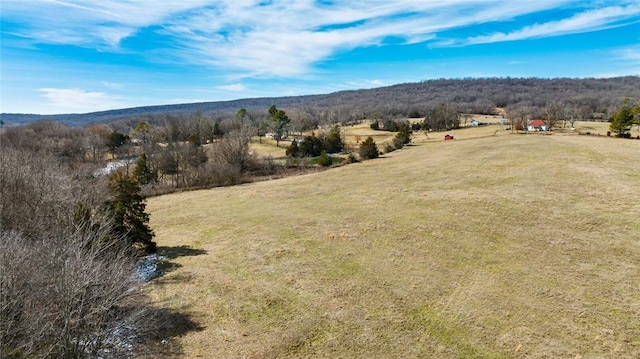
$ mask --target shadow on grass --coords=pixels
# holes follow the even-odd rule
[[[180,345],[176,339],[186,334],[203,330],[204,328],[193,320],[189,314],[171,309],[153,306],[147,309],[145,319],[147,331],[143,334],[144,344],[141,349],[140,357],[146,358],[169,357],[182,357],[184,353]],[[191,280],[192,276],[188,274],[176,274],[169,276],[164,275],[183,266],[173,261],[177,258],[204,255],[207,251],[183,245],[174,247],[164,246],[158,247],[157,254],[165,258],[157,262],[159,275],[152,280],[159,284],[166,284],[178,282],[187,282]]]
[[[161,277],[168,273],[173,271],[183,266],[182,265],[171,261],[177,258],[195,256],[207,254],[207,250],[192,248],[189,246],[183,245],[181,246],[170,247],[168,246],[162,246],[158,247],[158,254],[164,257],[165,259],[158,262],[158,267],[159,277]]]
[[[141,349],[142,353],[142,357],[179,357],[183,355],[183,349],[177,341],[177,338],[191,332],[203,331],[204,327],[193,321],[188,314],[178,312],[165,308],[151,307],[147,313],[147,330],[143,335],[144,344]]]
[[[202,255],[207,253],[207,251],[202,249],[193,248],[189,246],[185,245],[172,247],[164,246],[158,246],[158,253],[168,259],[175,259],[181,257],[185,257]]]

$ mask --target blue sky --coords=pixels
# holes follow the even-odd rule
[[[483,0],[355,0],[351,1],[269,0],[1,0],[1,112],[51,114],[88,112],[129,107],[248,98],[328,93],[342,90],[367,88],[439,78],[490,77],[605,77],[640,74],[640,1]]]

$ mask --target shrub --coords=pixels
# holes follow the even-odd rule
[[[346,164],[354,163],[358,162],[358,160],[356,156],[352,153],[349,153],[349,154],[345,161]]]
[[[359,154],[362,159],[371,159],[378,158],[379,156],[379,151],[377,146],[375,142],[371,136],[370,136],[363,142],[362,142],[359,148]]]
[[[410,126],[408,123],[404,123],[399,129],[397,134],[394,139],[394,143],[395,147],[399,149],[403,147],[405,144],[409,144],[411,141],[411,137],[412,131]]]
[[[317,162],[319,166],[327,167],[331,166],[333,162],[332,158],[328,155],[326,151],[323,150],[318,158]]]
[[[402,146],[398,148],[398,147],[395,146],[395,140],[394,140],[390,142],[386,142],[384,146],[384,151],[385,153],[389,153],[394,151],[397,149],[402,148]]]
[[[401,149],[403,148],[405,144],[405,140],[403,138],[396,136],[391,142],[395,150],[396,149]]]
[[[294,139],[291,143],[289,147],[287,147],[286,152],[286,156],[291,157],[298,157],[300,153],[300,151],[296,140]]]
[[[97,229],[73,228],[65,235],[33,239],[24,238],[17,232],[0,232],[0,327],[0,358],[72,358],[99,357],[99,352],[108,346],[114,330],[120,327],[140,327],[145,302],[137,281],[132,276],[135,261],[124,247],[115,245],[109,239],[108,228]],[[110,353],[114,358],[123,355],[118,349],[127,350],[116,346],[110,349]]]
[[[309,136],[306,136],[300,144],[298,145],[299,149],[299,157],[313,157],[318,156],[323,152],[324,146],[322,139],[318,138],[313,133]]]

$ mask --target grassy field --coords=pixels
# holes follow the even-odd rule
[[[455,130],[456,141],[417,137],[417,144],[377,159],[313,174],[233,187],[168,195],[149,199],[148,208],[161,254],[168,255],[167,272],[146,287],[157,305],[184,313],[201,328],[172,339],[187,358],[428,358],[640,358],[640,173],[640,141],[577,135],[516,135],[487,128]]]
[[[384,143],[392,141],[395,133],[383,131],[377,131],[370,129],[370,121],[366,120],[357,125],[342,127],[344,141],[348,149],[356,151],[360,142],[371,136],[378,145],[380,149],[384,149]],[[473,115],[468,119],[490,124],[489,126],[471,127],[465,127],[451,132],[458,139],[474,139],[482,137],[499,136],[513,133],[508,126],[500,125],[502,118],[497,116]],[[281,158],[285,157],[286,148],[291,144],[290,140],[283,140],[278,148],[274,139],[254,137],[250,144],[250,150],[255,156],[262,157]],[[573,135],[579,134],[606,135],[609,126],[609,122],[597,122],[579,121],[575,124],[575,131],[561,128],[561,124],[554,130],[554,134]],[[426,134],[421,131],[413,131],[413,143],[418,143],[438,141],[442,141],[446,132],[433,132]],[[640,129],[635,125],[631,132],[632,137],[640,136]],[[311,135],[310,131],[303,135]],[[416,118],[411,121],[421,121]]]

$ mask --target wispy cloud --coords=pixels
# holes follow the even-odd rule
[[[111,82],[103,81],[101,82],[103,86],[109,89],[115,90],[119,90],[125,87],[125,85],[121,83],[117,83]]]
[[[598,30],[627,23],[640,14],[640,6],[635,3],[597,8],[576,0],[542,0],[525,2],[508,0],[361,0],[334,2],[275,0],[270,1],[248,0],[29,0],[3,0],[3,17],[21,24],[10,30],[15,36],[33,43],[69,44],[116,51],[123,43],[123,39],[136,36],[139,31],[152,29],[156,36],[165,40],[163,49],[153,49],[163,58],[179,59],[183,63],[198,64],[224,71],[231,78],[312,76],[315,65],[354,48],[370,46],[385,46],[391,37],[397,43],[412,44],[424,42],[443,47],[516,40]],[[529,24],[518,30],[458,39],[442,39],[437,36],[447,30],[476,26],[489,22],[505,22],[518,17],[560,7],[574,8],[577,13],[566,18],[539,24]]]
[[[640,46],[633,46],[635,47],[631,47],[620,50],[619,53],[621,58],[635,63],[640,66]]]
[[[102,92],[90,92],[80,89],[48,88],[42,88],[38,90],[43,93],[42,95],[47,101],[49,106],[67,111],[82,112],[92,112],[122,107],[125,107],[121,98]]]
[[[19,23],[21,27],[15,34],[34,43],[65,44],[98,47],[117,47],[121,40],[131,35],[141,28],[156,24],[161,24],[170,17],[188,10],[204,6],[211,2],[206,0],[28,0],[3,0],[2,5],[3,18]]]
[[[509,19],[515,16],[552,7],[567,1],[538,1],[531,4],[515,4],[509,1],[480,1],[470,2],[465,0],[433,1],[406,0],[392,2],[379,0],[342,2],[329,5],[319,5],[313,1],[299,1],[292,4],[282,1],[273,1],[266,5],[257,6],[255,1],[221,1],[219,6],[172,20],[165,28],[166,34],[175,37],[187,51],[184,55],[191,59],[200,59],[204,63],[240,73],[246,76],[294,76],[309,75],[314,64],[333,57],[338,53],[365,46],[383,46],[388,38],[402,39],[406,45],[433,39],[439,31],[501,19]]]
[[[623,75],[633,74],[640,75],[640,46],[634,46],[626,48],[616,51],[616,57],[625,64],[625,68],[629,70]]]
[[[640,21],[637,17],[640,13],[640,5],[617,6],[613,6],[595,10],[586,11],[575,15],[565,19],[527,26],[519,30],[507,33],[497,33],[485,36],[481,36],[471,37],[461,42],[460,45],[466,45],[521,40],[525,39],[547,37],[601,30],[609,28],[621,26],[629,24],[629,21],[634,22]]]

